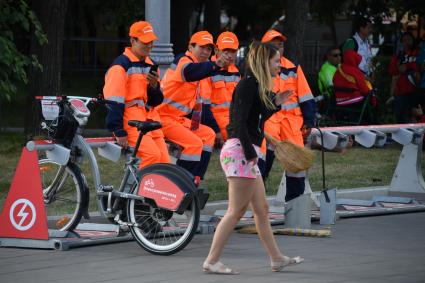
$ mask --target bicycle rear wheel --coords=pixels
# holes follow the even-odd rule
[[[151,200],[147,199],[144,201],[132,199],[128,200],[127,205],[127,212],[128,222],[137,224],[137,226],[130,226],[130,231],[140,246],[147,251],[156,255],[170,255],[176,253],[184,248],[192,239],[197,229],[200,216],[200,209],[196,195],[195,195],[182,214],[158,207]],[[179,178],[180,184],[197,190],[187,175],[174,165],[168,164],[155,164],[144,169],[140,172],[149,173],[155,173],[166,172]],[[134,194],[138,194],[139,187],[135,186],[132,192]]]
[[[70,162],[66,165],[61,165],[49,159],[42,159],[38,161],[39,166],[45,207],[48,225],[48,229],[54,229],[64,231],[71,231],[78,225],[87,206],[89,200],[88,191],[85,185],[84,178],[78,166]]]

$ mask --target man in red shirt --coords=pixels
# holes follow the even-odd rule
[[[423,99],[418,95],[417,90],[416,83],[419,82],[419,70],[416,62],[416,58],[419,52],[414,43],[414,38],[412,34],[408,33],[404,33],[401,38],[403,49],[399,54],[393,56],[389,68],[389,73],[393,76],[393,80],[395,84],[393,91],[394,98],[395,116],[397,123],[409,123],[410,121],[412,108],[422,103]]]

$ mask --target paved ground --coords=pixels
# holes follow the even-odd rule
[[[153,256],[139,248],[135,242],[122,243],[81,248],[68,251],[58,251],[0,248],[0,282],[121,282],[189,282],[245,282],[265,283],[272,282],[374,282],[425,282],[425,213],[412,213],[376,217],[341,219],[333,228],[333,236],[329,238],[318,238],[287,236],[277,236],[279,244],[289,256],[301,255],[306,258],[304,263],[280,273],[269,272],[268,260],[256,235],[234,233],[222,259],[226,263],[238,268],[242,274],[235,276],[206,275],[201,272],[201,265],[211,242],[212,235],[197,235],[187,248],[176,255],[168,257]]]

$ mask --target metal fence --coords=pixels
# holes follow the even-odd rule
[[[102,72],[106,71],[114,58],[123,52],[124,47],[128,45],[128,40],[124,39],[86,38],[73,37],[64,39],[63,71],[87,71]],[[323,57],[326,51],[332,44],[329,44],[318,41],[312,41],[304,43],[304,57],[303,68],[306,75],[316,75],[323,63]]]
[[[304,42],[303,53],[304,59],[303,66],[303,70],[306,75],[311,76],[316,75],[319,71],[321,67],[325,60],[324,57],[328,48],[334,45],[330,43],[326,43],[318,41]]]
[[[72,37],[64,39],[63,58],[63,70],[68,71],[81,72],[86,71],[105,72],[112,62],[113,59],[123,52],[124,47],[128,44],[128,40],[124,39],[87,38]]]

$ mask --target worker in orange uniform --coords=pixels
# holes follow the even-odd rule
[[[160,88],[159,77],[158,72],[149,71],[155,63],[148,57],[154,42],[157,38],[150,23],[143,21],[139,21],[132,24],[129,32],[131,47],[126,47],[124,53],[115,59],[105,75],[105,84],[103,90],[105,99],[116,102],[117,103],[108,105],[108,112],[106,118],[106,126],[112,132],[120,146],[125,147],[135,145],[139,134],[136,128],[128,125],[128,120],[137,120],[141,121],[152,120],[158,120],[159,116],[153,107],[162,103],[163,99],[163,94]],[[147,133],[143,138],[137,154],[141,159],[140,167],[144,167],[151,164],[162,162],[169,163],[169,157],[162,130],[158,129]]]
[[[231,32],[223,32],[217,38],[215,52],[216,55],[212,57],[212,62],[223,53],[227,54],[230,61],[228,66],[215,72],[211,79],[212,92],[211,93],[211,103],[210,105],[213,118],[217,123],[204,123],[216,131],[216,141],[220,144],[227,140],[227,132],[226,128],[229,123],[229,110],[233,92],[240,79],[240,73],[235,63],[239,42],[237,36]]]
[[[286,41],[286,37],[276,30],[268,30],[262,38],[262,42],[269,42],[278,47],[281,54],[281,69],[274,79],[274,91],[277,92],[292,90],[292,95],[285,103],[281,105],[281,110],[273,115],[265,124],[265,132],[279,140],[287,140],[304,147],[303,136],[308,136],[315,122],[316,110],[315,101],[301,67],[295,65],[289,60],[283,56],[284,47],[283,43]],[[286,171],[286,186],[287,190],[285,200],[288,201],[304,194],[306,171],[299,172],[297,173]],[[268,148],[266,155],[266,164],[263,178],[266,178],[272,166],[274,158],[274,152],[272,148]]]
[[[182,153],[176,164],[186,169],[194,175],[196,184],[203,178],[208,166],[215,139],[215,133],[211,128],[200,123],[202,112],[202,105],[204,101],[209,99],[207,92],[209,93],[211,87],[208,79],[218,70],[229,65],[230,60],[227,55],[223,53],[214,62],[209,60],[214,47],[215,47],[212,35],[206,31],[200,31],[192,35],[189,43],[188,50],[184,55],[177,56],[170,68],[166,72],[161,83],[164,95],[164,102],[157,108],[163,124],[162,129],[166,138],[182,147]]]

